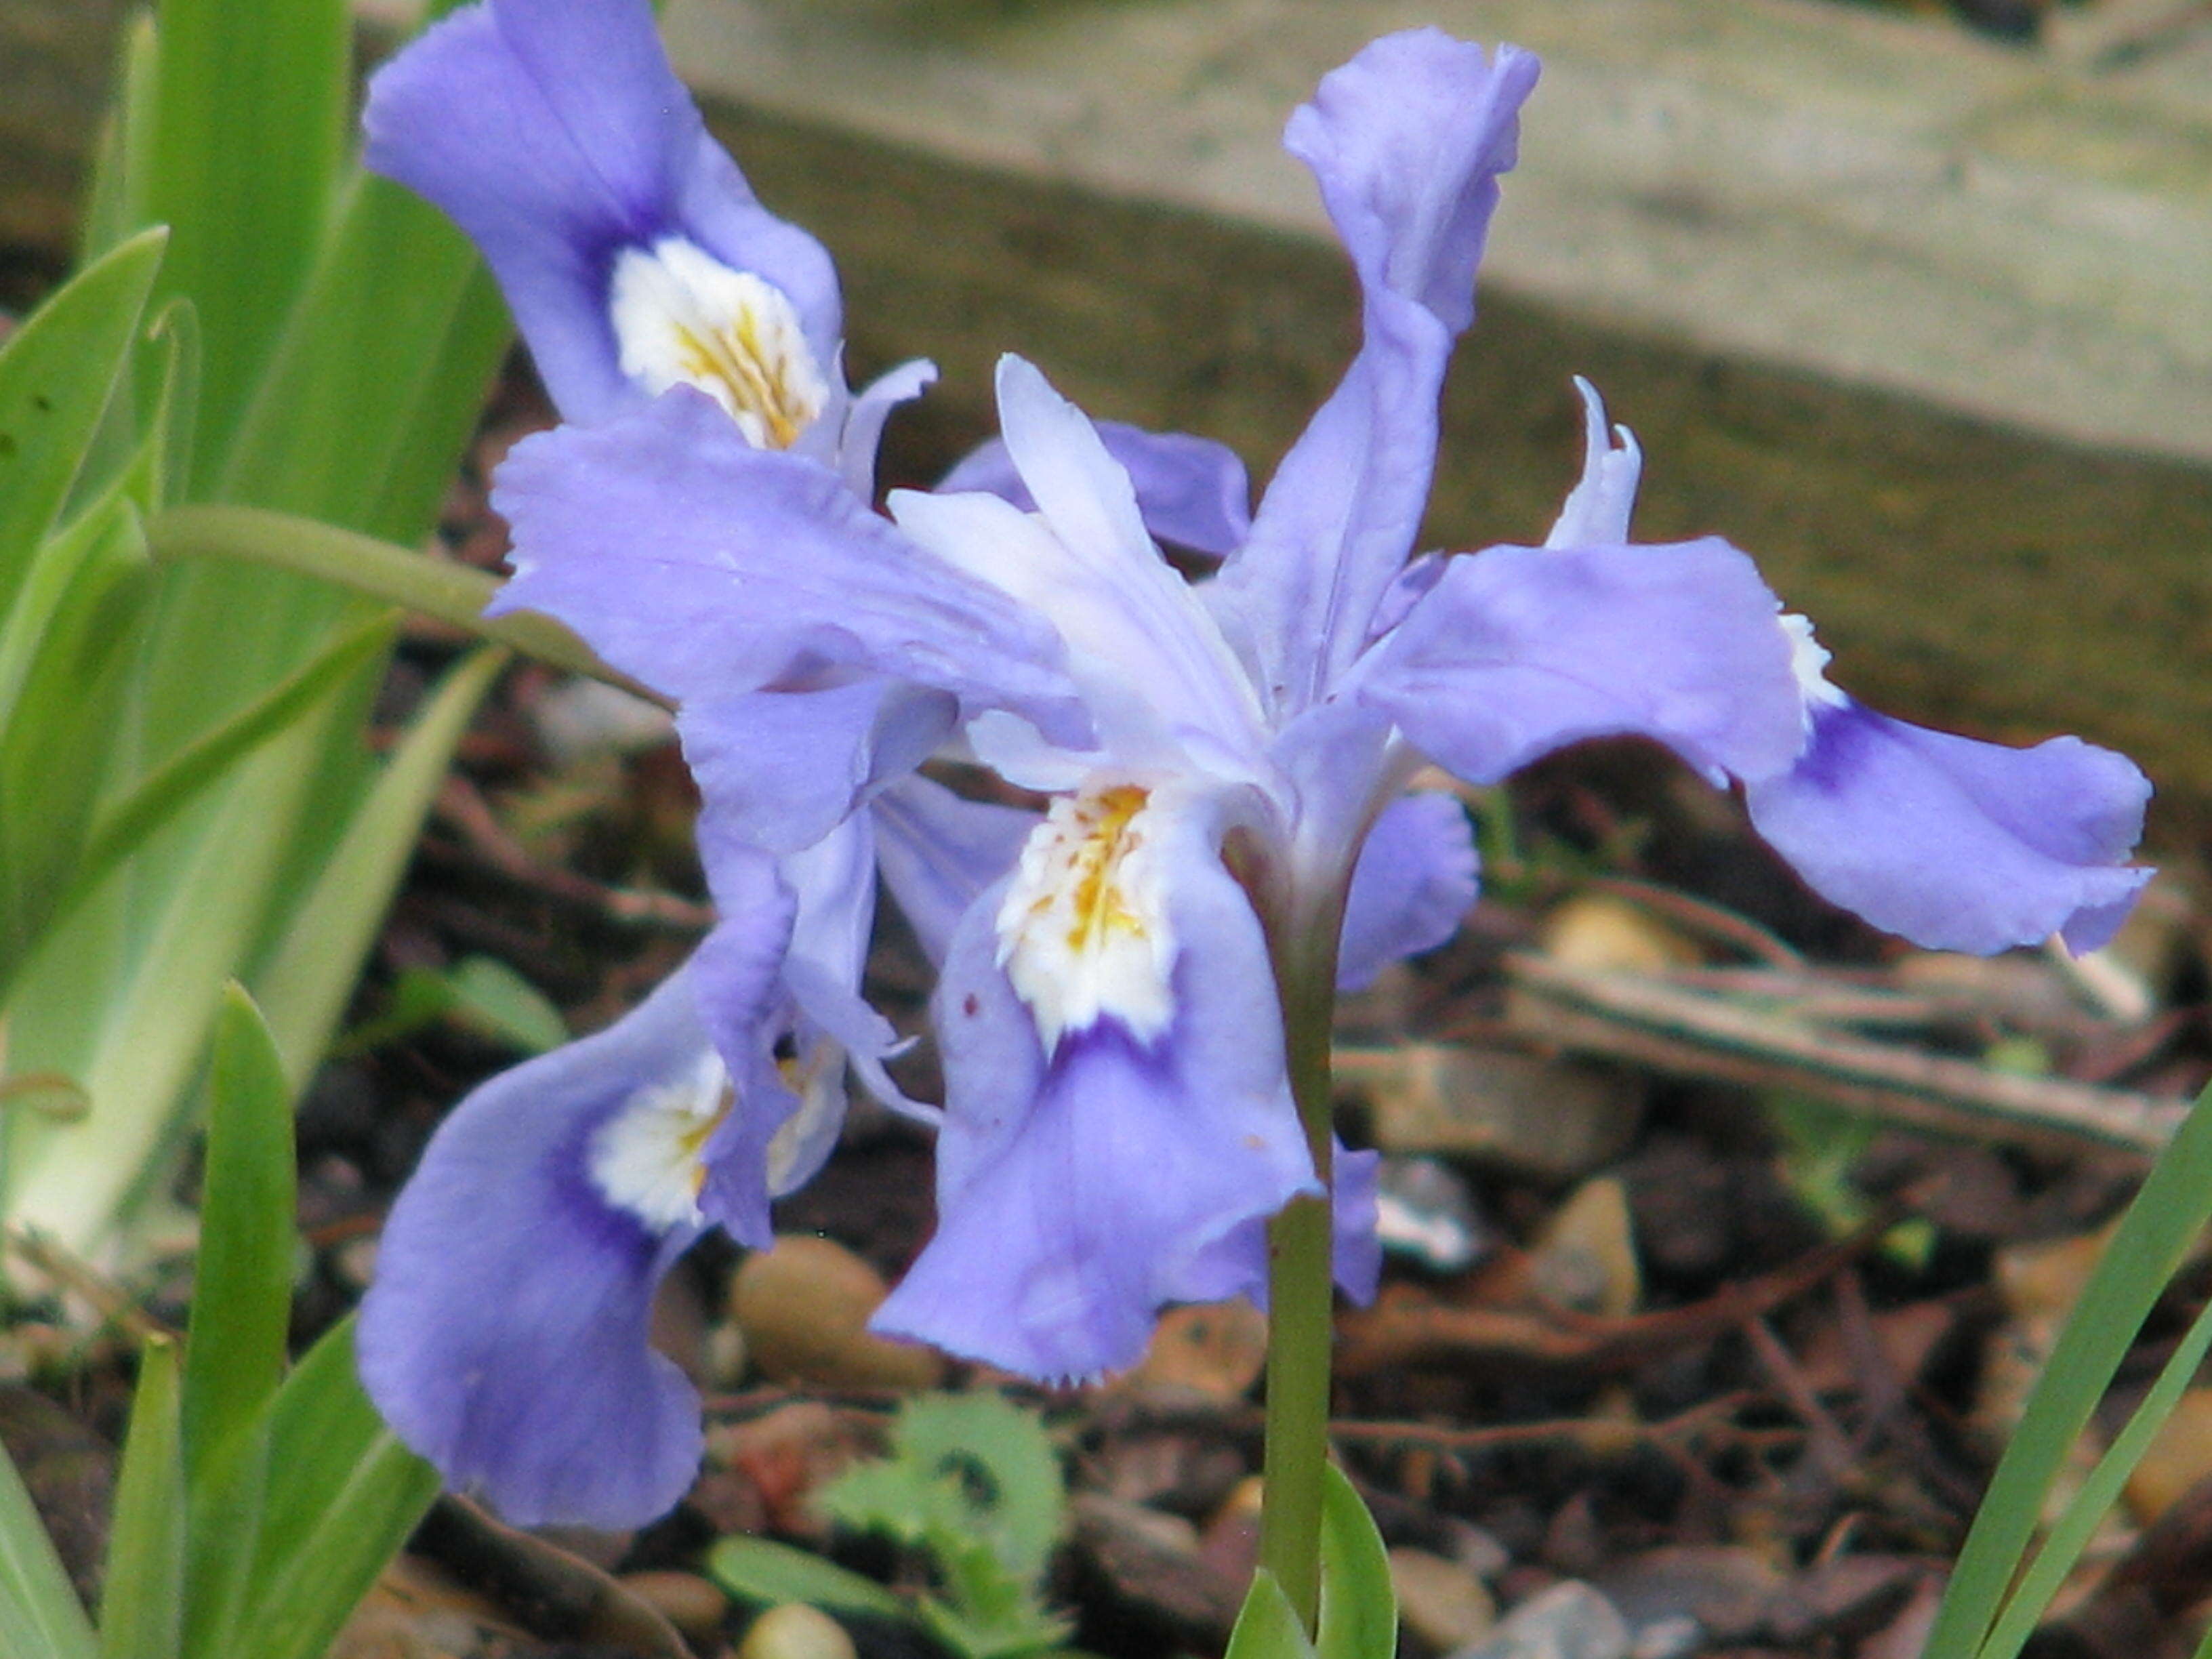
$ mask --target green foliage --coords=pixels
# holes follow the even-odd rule
[[[392,636],[375,605],[342,579],[157,556],[169,513],[212,500],[288,511],[410,550],[422,543],[508,334],[497,295],[465,240],[432,210],[349,160],[350,24],[341,0],[167,0],[126,33],[118,106],[101,147],[83,241],[92,262],[0,352],[0,1008],[15,1073],[47,1079],[88,1107],[68,1121],[15,1111],[0,1122],[0,1215],[49,1230],[68,1249],[127,1256],[129,1220],[186,1138],[200,1066],[228,978],[255,987],[295,1090],[327,1043],[470,706],[492,678],[483,659],[461,669],[388,763],[374,761],[360,737]],[[415,574],[441,567],[403,551]]]
[[[1387,1552],[1364,1504],[1342,1472],[1332,1465],[1325,1469],[1321,1539],[1321,1594],[1317,1632],[1309,1637],[1275,1576],[1263,1568],[1257,1571],[1233,1631],[1224,1659],[1393,1659],[1397,1650],[1397,1613]]]
[[[225,994],[215,1048],[200,1258],[183,1362],[165,1337],[146,1344],[118,1486],[97,1645],[13,1470],[0,1456],[0,1650],[16,1659],[317,1659],[438,1493],[437,1475],[391,1437],[356,1380],[350,1322],[331,1330],[287,1376],[283,1361],[296,1243],[289,1094],[272,1036],[249,997],[234,985]]]
[[[2212,1216],[2212,1090],[2208,1088],[2158,1160],[2114,1234],[2051,1354],[1988,1490],[1946,1591],[1925,1650],[1931,1659],[2014,1659],[2135,1466],[2212,1346],[2212,1311],[2200,1314],[2140,1407],[2031,1557],[2037,1523],[2070,1451],[2129,1350],[2140,1327]]]
[[[853,1467],[823,1492],[823,1511],[844,1528],[887,1536],[921,1557],[936,1587],[908,1598],[801,1552],[753,1539],[725,1539],[711,1553],[708,1569],[733,1594],[770,1603],[793,1601],[914,1622],[963,1659],[1002,1659],[1060,1651],[1068,1626],[1044,1607],[1042,1582],[1065,1519],[1065,1491],[1057,1454],[1038,1417],[993,1394],[921,1395],[904,1404],[893,1427],[889,1457]]]
[[[513,969],[492,957],[470,955],[447,970],[407,969],[397,977],[386,1012],[346,1032],[333,1051],[343,1054],[364,1053],[445,1020],[526,1054],[542,1054],[568,1041],[566,1023],[551,1002]]]

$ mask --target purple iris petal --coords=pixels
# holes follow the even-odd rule
[[[1285,1078],[1279,1015],[1265,944],[1246,896],[1216,861],[1176,860],[1170,911],[1181,954],[1173,970],[1174,1022],[1151,1046],[1138,1043],[1112,1016],[1065,1036],[1048,1061],[1030,1010],[1017,997],[997,959],[1000,885],[982,895],[957,932],[941,976],[936,1006],[947,1083],[947,1115],[939,1147],[939,1231],[872,1322],[878,1331],[926,1341],[1038,1378],[1081,1378],[1125,1367],[1140,1358],[1159,1306],[1212,1288],[1219,1277],[1214,1247],[1248,1222],[1265,1219],[1314,1180]]]
[[[618,252],[672,235],[686,238],[732,268],[757,273],[791,301],[817,362],[831,362],[841,330],[835,270],[814,239],[761,209],[734,165],[713,141],[664,56],[647,0],[485,0],[438,23],[374,77],[365,117],[367,165],[425,196],[457,222],[489,262],[556,404],[568,419],[597,420],[641,402],[645,394],[622,372],[608,308],[611,269]]]
[[[646,1336],[653,1290],[694,1231],[660,1232],[607,1201],[589,1170],[594,1137],[643,1087],[680,1081],[708,1048],[690,973],[678,971],[635,1012],[607,1030],[498,1075],[468,1096],[440,1127],[387,1219],[357,1339],[365,1388],[397,1433],[458,1489],[479,1491],[517,1525],[563,1522],[614,1528],[639,1524],[672,1508],[694,1477],[701,1450],[697,1398],[674,1365],[649,1348]]]
[[[1758,776],[1786,768],[1802,742],[1802,701],[1775,601],[1745,556],[1716,538],[1669,545],[1553,550],[1504,547],[1452,559],[1434,586],[1359,665],[1358,696],[1388,712],[1418,747],[1465,780],[1492,783],[1539,755],[1586,737],[1638,732],[1664,743],[1708,775]]]
[[[1479,863],[1468,819],[1456,799],[1447,793],[1425,792],[1400,797],[1381,812],[1361,849],[1347,895],[1339,952],[1337,988],[1355,991],[1367,986],[1390,962],[1433,948],[1450,938],[1477,895]]]
[[[1362,283],[1364,345],[1343,381],[1282,462],[1261,502],[1249,541],[1224,567],[1218,601],[1235,627],[1272,703],[1291,712],[1311,705],[1366,642],[1370,618],[1413,546],[1434,463],[1438,390],[1454,338],[1472,321],[1474,273],[1498,193],[1497,176],[1515,164],[1518,110],[1537,79],[1537,60],[1510,46],[1489,55],[1430,28],[1381,39],[1324,79],[1314,101],[1292,115],[1285,143],[1311,167]]]
[[[592,428],[566,427],[518,444],[499,471],[493,502],[514,526],[517,573],[487,610],[539,609],[568,623],[611,663],[683,702],[820,679],[823,666],[841,665],[943,690],[975,707],[1011,707],[1059,738],[1080,740],[1084,732],[1052,628],[994,589],[935,561],[848,490],[834,471],[800,458],[753,449],[712,398],[678,386],[638,411]]]
[[[1213,441],[1181,433],[1156,434],[1116,421],[1097,421],[1095,428],[1108,453],[1127,471],[1146,526],[1155,538],[1200,553],[1224,556],[1243,544],[1250,526],[1249,478],[1243,462],[1231,449]],[[1034,510],[1034,501],[1016,470],[1002,438],[988,439],[948,472],[937,488],[945,492],[978,491],[998,495],[1024,511]]]
[[[1746,784],[1753,824],[1819,892],[1877,925],[1927,947],[1989,953],[2058,934],[2075,951],[2091,950],[2110,939],[2150,871],[2121,866],[2140,834],[2149,784],[2124,757],[2066,737],[2020,750],[1913,726],[1848,702],[1814,706],[1810,745],[1796,767]]]
[[[941,965],[960,918],[984,890],[995,884],[1012,870],[1027,836],[1041,820],[1035,812],[962,798],[942,786],[919,775],[904,779],[881,792],[872,802],[878,868],[885,884],[932,963]]]
[[[953,696],[926,688],[873,678],[810,691],[758,691],[687,702],[678,717],[684,757],[724,832],[773,852],[811,846],[850,817],[873,785],[911,772],[951,734],[959,710]]]
[[[1332,1183],[1332,1269],[1336,1285],[1351,1301],[1364,1305],[1372,1301],[1379,1284],[1382,1253],[1377,1231],[1376,1200],[1379,1155],[1372,1151],[1352,1151],[1333,1139]],[[1243,1295],[1264,1310],[1268,1305],[1267,1218],[1253,1218],[1241,1224],[1195,1259],[1179,1279],[1178,1298],[1196,1301],[1217,1301]]]

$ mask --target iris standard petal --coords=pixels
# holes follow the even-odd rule
[[[1261,503],[1249,542],[1224,564],[1212,603],[1279,713],[1292,714],[1318,702],[1367,641],[1370,619],[1413,546],[1434,464],[1438,391],[1453,341],[1473,318],[1473,278],[1502,173],[1515,163],[1518,110],[1536,81],[1537,60],[1509,46],[1494,55],[1429,28],[1383,38],[1325,78],[1313,102],[1292,115],[1285,143],[1312,168],[1363,285],[1363,347],[1343,380],[1281,463]]]
[[[1144,526],[1128,475],[1112,457],[1085,416],[1056,392],[1032,365],[1011,356],[1000,360],[997,380],[1001,424],[1009,455],[1037,511],[1024,515],[995,495],[894,492],[888,505],[902,526],[943,559],[1050,621],[1070,653],[1103,744],[1127,763],[1175,764],[1172,753],[1138,754],[1139,746],[1181,745],[1190,734],[1219,751],[1252,756],[1259,746],[1258,712],[1248,680],[1188,582],[1165,561]]]
[[[612,1528],[638,1525],[671,1509],[693,1479],[701,1450],[697,1398],[674,1365],[647,1346],[647,1320],[654,1285],[696,1230],[655,1226],[611,1201],[592,1171],[599,1136],[647,1089],[681,1085],[710,1051],[689,972],[678,971],[637,1009],[611,1028],[496,1076],[468,1096],[443,1122],[387,1218],[357,1338],[361,1372],[369,1395],[397,1433],[458,1489],[480,1492],[517,1525],[562,1522]]]
[[[2150,785],[2124,757],[2066,737],[2021,750],[1910,726],[1843,698],[1814,705],[1806,754],[1789,770],[1746,784],[1753,823],[1819,893],[1883,928],[1929,947],[1987,953],[2060,934],[2073,950],[2091,950],[2108,940],[2151,872],[2122,866],[2139,836]]]
[[[979,898],[957,933],[941,977],[935,1011],[947,1082],[947,1117],[939,1146],[939,1230],[872,1322],[883,1333],[921,1340],[1042,1379],[1080,1378],[1131,1365],[1141,1355],[1160,1305],[1184,1297],[1220,1242],[1315,1184],[1285,1074],[1279,1017],[1265,944],[1246,896],[1216,861],[1176,860],[1170,906],[1180,952],[1172,974],[1173,1020],[1152,1042],[1139,1042],[1111,1016],[1063,1035],[1048,1062],[1034,1017],[1000,967],[997,919],[1004,884]]]
[[[497,473],[493,504],[513,525],[516,573],[489,610],[538,609],[567,622],[611,663],[682,702],[820,679],[825,668],[841,665],[945,690],[968,708],[1010,707],[1059,738],[1079,743],[1085,731],[1052,628],[994,589],[936,561],[855,497],[834,471],[803,459],[752,448],[713,399],[679,386],[635,413],[591,428],[567,427],[519,443]]]
[[[1403,795],[1382,809],[1362,847],[1347,894],[1338,958],[1337,985],[1341,992],[1364,988],[1391,962],[1434,948],[1450,938],[1478,894],[1479,861],[1468,818],[1456,799],[1447,793],[1431,791]]]
[[[1389,714],[1421,750],[1469,782],[1493,783],[1537,756],[1585,737],[1638,733],[1662,741],[1717,782],[1724,773],[1755,777],[1785,768],[1802,742],[1802,698],[1776,602],[1747,556],[1715,538],[1679,544],[1561,550],[1504,547],[1455,558],[1399,628],[1372,648],[1356,673],[1357,696]]]
[[[1128,474],[1142,520],[1153,538],[1200,553],[1223,557],[1242,544],[1250,527],[1249,480],[1242,459],[1224,445],[1188,434],[1150,432],[1123,422],[1103,420],[1093,422],[1102,444]],[[1036,505],[1000,438],[993,437],[979,446],[947,473],[937,489],[948,493],[978,491],[998,495],[1027,512]]]

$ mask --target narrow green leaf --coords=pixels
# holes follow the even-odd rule
[[[151,142],[155,82],[157,59],[155,26],[150,9],[126,19],[118,45],[115,83],[117,91],[97,142],[86,204],[80,226],[79,264],[89,265],[146,224],[147,149]]]
[[[188,1468],[198,1483],[217,1450],[251,1424],[278,1386],[284,1359],[295,1254],[295,1164],[289,1084],[273,1039],[251,999],[235,984],[228,988],[216,1028],[200,1240],[184,1370],[183,1421]]]
[[[1321,1539],[1322,1575],[1316,1650],[1321,1659],[1394,1659],[1398,1649],[1397,1609],[1386,1548],[1367,1507],[1342,1471],[1332,1464],[1325,1468]]]
[[[355,173],[339,198],[335,221],[243,418],[216,493],[223,499],[301,514],[374,534],[416,539],[437,501],[398,480],[429,466],[440,493],[458,462],[509,337],[511,328],[471,246],[437,210],[389,180]]]
[[[270,1406],[265,1422],[272,1468],[283,1473],[270,1483],[251,1553],[254,1563],[246,1608],[237,1626],[235,1652],[262,1659],[318,1659],[434,1500],[441,1487],[435,1471],[405,1449],[386,1428],[357,1382],[351,1319],[333,1328],[302,1358]]]
[[[412,851],[420,825],[468,723],[507,659],[506,652],[483,648],[453,668],[416,718],[291,920],[266,968],[256,975],[259,999],[290,1076],[301,1080],[329,1043],[368,949]]]
[[[194,505],[166,511],[149,526],[149,544],[157,561],[232,560],[304,574],[454,624],[556,667],[598,678],[655,702],[658,695],[605,665],[568,629],[550,618],[528,611],[487,620],[481,612],[501,586],[497,579],[466,566],[442,562],[387,542],[295,515],[256,507]]]
[[[2013,1589],[1981,1650],[1986,1659],[2010,1659],[2021,1652],[2156,1436],[2192,1382],[2212,1346],[2212,1304],[2198,1314],[2141,1405],[2073,1497]]]
[[[34,551],[63,511],[132,344],[151,285],[162,262],[165,238],[158,229],[137,236],[82,272],[40,307],[0,348],[0,615],[11,605]]]
[[[318,709],[253,753],[219,791],[186,812],[187,822],[164,832],[46,942],[8,994],[11,1053],[24,1067],[53,1069],[80,1079],[94,1103],[88,1118],[65,1126],[21,1117],[0,1126],[7,1136],[5,1212],[22,1224],[41,1227],[78,1254],[110,1252],[140,1205],[165,1188],[173,1155],[184,1146],[224,983],[246,959],[270,914],[276,879],[306,817],[319,805],[313,791],[319,763],[346,726],[335,708]]]
[[[257,1413],[243,1429],[216,1446],[203,1465],[188,1468],[184,1606],[180,1659],[229,1659],[249,1651],[237,1639],[253,1580],[255,1537],[263,1523],[272,1468],[265,1416]]]
[[[744,1600],[773,1605],[799,1601],[826,1609],[866,1613],[892,1620],[910,1620],[912,1610],[886,1587],[807,1552],[756,1537],[733,1536],[722,1539],[709,1550],[707,1564],[708,1573],[732,1594]]]
[[[216,477],[234,428],[319,241],[346,139],[350,73],[349,21],[343,0],[161,0],[146,209],[173,229],[173,253],[161,281],[163,294],[188,295],[198,308],[207,353],[203,401],[203,478]]]
[[[114,1498],[100,1607],[100,1634],[101,1659],[176,1659],[182,1632],[186,1491],[184,1473],[178,1354],[173,1340],[159,1336],[145,1343]]]
[[[186,803],[254,749],[292,725],[388,649],[395,632],[391,620],[379,616],[339,637],[308,664],[256,701],[177,753],[97,817],[76,879],[81,889],[97,882]]]
[[[1231,1637],[1224,1659],[1316,1659],[1316,1649],[1302,1627],[1294,1609],[1273,1573],[1262,1567],[1257,1571]]]
[[[473,955],[462,958],[445,977],[453,996],[448,1016],[472,1030],[528,1054],[542,1054],[566,1043],[570,1034],[556,1007],[536,988],[508,965],[488,956]]]
[[[2090,1278],[2039,1380],[1987,1491],[1948,1584],[1925,1650],[1932,1655],[1966,1656],[1980,1652],[2033,1534],[2046,1494],[2150,1310],[2212,1212],[2212,1089],[2206,1090],[2152,1169]]]
[[[31,570],[23,606],[0,630],[0,798],[8,803],[0,817],[0,990],[4,990],[51,923],[76,872],[103,776],[102,755],[128,693],[151,580],[137,513],[129,500],[112,492],[46,548]]]
[[[0,1654],[20,1659],[99,1659],[94,1634],[11,1458],[0,1448]]]

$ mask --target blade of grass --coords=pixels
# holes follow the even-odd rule
[[[0,1449],[0,1653],[25,1659],[99,1659],[94,1634],[12,1460]]]
[[[135,786],[122,799],[102,810],[94,823],[74,890],[64,897],[64,907],[79,898],[185,804],[254,749],[286,729],[388,649],[395,629],[388,617],[378,617],[339,638],[306,666],[225,723],[204,734]]]
[[[146,208],[150,216],[172,225],[175,237],[161,291],[190,296],[198,309],[206,350],[201,422],[205,447],[197,478],[217,477],[236,422],[314,253],[346,141],[350,70],[349,24],[343,0],[161,0]]]
[[[34,553],[63,512],[132,345],[151,286],[162,261],[166,238],[158,229],[137,236],[76,276],[23,323],[0,350],[0,615],[11,606]]]
[[[250,1423],[278,1386],[284,1362],[296,1243],[295,1164],[289,1085],[272,1037],[251,998],[235,983],[227,988],[215,1035],[200,1237],[183,1376],[183,1424],[188,1471],[198,1483],[216,1449]]]
[[[392,755],[374,789],[353,817],[331,859],[295,911],[266,968],[256,975],[261,1004],[289,1075],[301,1082],[331,1041],[363,957],[412,852],[416,835],[464,731],[509,657],[504,650],[486,647],[450,671]]]
[[[2021,1650],[2153,1441],[2195,1377],[2212,1344],[2212,1303],[2199,1313],[2138,1408],[2068,1504],[2025,1572],[2020,1576],[1981,1650],[1984,1659],[2011,1659]]]
[[[2212,1091],[2206,1090],[2153,1167],[2089,1279],[2034,1389],[1969,1532],[1924,1650],[1935,1659],[1959,1659],[1980,1653],[2036,1527],[2044,1498],[2145,1318],[2212,1212]]]
[[[103,1582],[99,1634],[101,1659],[176,1659],[182,1629],[185,1553],[184,1522],[186,1498],[180,1421],[179,1359],[173,1340],[158,1336],[145,1343],[116,1488]]]
[[[356,1382],[350,1318],[326,1334],[294,1370],[267,1411],[267,1431],[272,1463],[284,1476],[271,1485],[252,1549],[254,1566],[248,1602],[237,1627],[237,1651],[261,1659],[318,1659],[434,1500],[441,1487],[435,1471],[404,1448],[386,1427]]]

